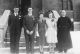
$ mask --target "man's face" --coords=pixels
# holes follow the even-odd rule
[[[30,13],[34,10],[32,8],[28,8],[28,12]]]
[[[14,13],[18,13],[19,12],[19,8],[14,8]]]
[[[62,9],[61,16],[66,16],[66,12],[67,11],[63,10]]]
[[[39,14],[41,15],[38,17],[43,18],[43,14]]]

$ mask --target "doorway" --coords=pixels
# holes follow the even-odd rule
[[[38,16],[39,11],[42,10],[42,0],[21,0],[20,8],[21,10],[21,15],[25,15],[29,12],[27,11],[28,7],[32,7],[33,9],[33,14],[34,16]]]
[[[26,15],[28,11],[27,12],[28,7],[32,6],[31,5],[31,0],[21,0],[21,13],[22,15]]]

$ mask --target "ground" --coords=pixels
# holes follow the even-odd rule
[[[0,54],[10,54],[10,48],[0,48]],[[76,51],[76,52],[72,50],[74,49],[69,49],[71,50],[67,50],[69,51],[65,54],[80,54],[80,51]],[[19,48],[23,50],[21,50],[19,54],[27,54],[24,52],[22,52],[21,51],[26,51],[24,50],[26,48],[22,48],[24,49],[21,48]],[[40,54],[39,51],[35,50],[34,54]],[[48,51],[44,51],[44,54],[49,54],[49,52]],[[55,52],[55,54],[63,54],[65,53],[61,53]]]

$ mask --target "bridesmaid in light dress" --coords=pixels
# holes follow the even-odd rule
[[[48,44],[49,42],[49,47],[50,51],[49,49],[50,54],[53,53],[54,53],[54,49],[56,46],[57,41],[58,43],[57,36],[57,29],[56,20],[57,19],[53,18],[53,12],[51,10],[49,13],[49,18],[46,19],[47,28],[45,36],[46,36],[46,40]]]

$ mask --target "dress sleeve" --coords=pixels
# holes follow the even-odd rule
[[[54,22],[55,29],[57,30],[57,22]]]
[[[38,36],[39,38],[38,26],[38,22],[35,29],[35,36]]]
[[[45,23],[45,30],[47,30],[48,29],[47,20],[46,18]]]
[[[57,25],[57,29],[61,27],[60,25],[61,21],[60,23],[60,18],[59,18],[56,25]]]
[[[71,30],[73,25],[70,19],[71,18],[68,18],[69,26],[70,31]]]

